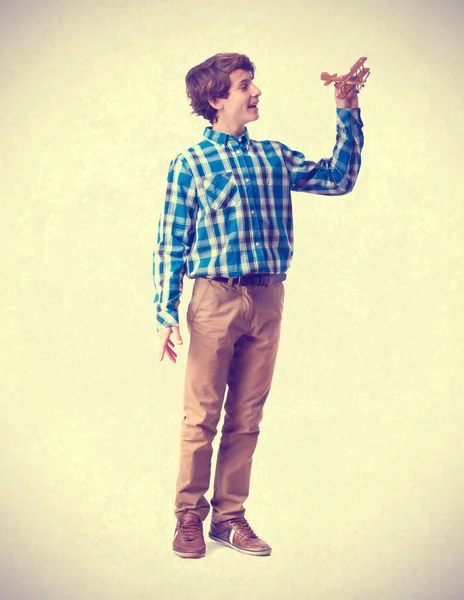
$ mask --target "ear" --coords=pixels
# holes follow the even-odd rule
[[[219,110],[223,107],[222,100],[223,99],[217,98],[216,99],[208,100],[209,103],[214,109]]]

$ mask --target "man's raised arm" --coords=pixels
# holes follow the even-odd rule
[[[354,90],[343,99],[337,98],[335,90],[336,115],[337,119],[336,130],[336,140],[331,157],[320,159],[317,163],[306,159],[304,155],[281,144],[284,160],[291,179],[291,190],[331,196],[347,194],[354,188],[361,166],[361,153],[364,142],[362,129],[363,125],[358,104],[358,95]]]

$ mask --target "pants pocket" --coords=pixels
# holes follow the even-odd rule
[[[211,287],[211,283],[208,279],[203,277],[198,277],[195,281],[191,299],[187,311],[187,318],[188,324],[192,324],[194,321],[199,311],[208,291]]]

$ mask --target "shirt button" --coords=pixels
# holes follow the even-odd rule
[[[254,215],[255,215],[255,211],[253,210],[251,210],[251,214]]]
[[[256,246],[259,247],[260,245],[260,243],[258,242],[256,242]]]
[[[245,178],[245,182],[247,183],[251,180],[249,178]]]

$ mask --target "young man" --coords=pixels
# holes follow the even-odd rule
[[[263,407],[270,390],[278,346],[284,295],[283,285],[293,252],[293,236],[291,191],[340,196],[352,190],[360,168],[360,155],[363,143],[362,124],[356,93],[342,101],[336,98],[337,124],[336,144],[331,158],[313,162],[279,142],[251,140],[245,124],[258,119],[261,92],[254,82],[255,65],[245,56],[240,54],[218,54],[190,70],[186,77],[187,92],[193,111],[210,122],[201,141],[176,157],[170,164],[165,207],[159,224],[158,249],[154,256],[154,274],[160,354],[176,362],[175,346],[183,343],[179,328],[178,307],[184,274],[195,280],[187,315],[190,340],[186,371],[179,474],[176,493],[177,525],[172,549],[179,557],[200,559],[206,552],[202,526],[211,507],[205,497],[210,484],[212,449],[227,387],[224,423],[218,452],[212,500],[212,520],[209,536],[214,540],[249,555],[264,556],[271,554],[271,547],[255,534],[245,518],[244,502],[248,496],[252,458],[258,438]]]

